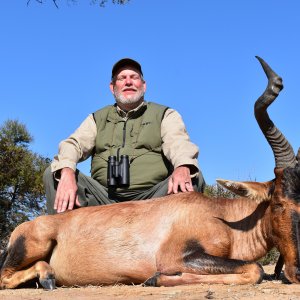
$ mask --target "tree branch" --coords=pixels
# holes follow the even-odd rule
[[[53,2],[56,7],[57,9],[58,7],[58,6],[56,2],[58,0],[53,0]]]
[[[104,7],[108,0],[90,0],[90,3],[95,4],[98,2],[99,2],[100,7]],[[118,4],[122,5],[127,3],[125,2],[129,2],[131,0],[112,0],[112,3],[114,4]],[[52,0],[56,8],[59,8],[57,1],[59,0]],[[34,0],[37,2],[41,4],[42,4],[46,1],[42,0]],[[31,1],[32,0],[27,0],[27,5],[28,7]],[[72,2],[76,2],[76,0],[71,0]]]

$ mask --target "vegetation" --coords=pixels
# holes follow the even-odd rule
[[[233,193],[227,190],[221,186],[217,184],[213,185],[206,185],[204,192],[204,194],[210,197],[219,198],[217,197],[226,198],[232,199],[236,197],[237,196]]]
[[[258,261],[261,265],[275,264],[276,263],[278,259],[280,254],[278,250],[275,248],[274,248],[268,252],[265,256]]]
[[[45,202],[45,198],[42,179],[43,172],[51,160],[35,153],[30,150],[29,145],[34,140],[24,125],[15,120],[8,120],[0,128],[0,237],[1,245],[5,244],[8,235],[17,225],[38,215],[44,212]]]

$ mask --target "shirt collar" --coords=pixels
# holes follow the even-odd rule
[[[127,112],[123,110],[117,105],[116,106],[118,114],[123,118],[127,119],[129,118],[142,108],[142,107],[147,104],[146,103],[144,100],[139,106],[134,109],[131,110]]]

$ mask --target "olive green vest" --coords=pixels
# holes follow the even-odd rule
[[[130,163],[130,184],[129,189],[134,190],[142,190],[147,189],[162,181],[169,176],[170,164],[164,156],[161,147],[162,143],[161,134],[161,122],[167,107],[153,103],[148,102],[138,110],[125,121],[119,114],[115,105],[105,107],[95,112],[94,117],[97,127],[97,133],[94,154],[92,158],[91,176],[103,186],[107,187],[107,165],[108,157],[112,155],[117,155],[117,149],[120,148],[119,155],[128,155]],[[118,191],[122,192],[123,188],[118,188]]]

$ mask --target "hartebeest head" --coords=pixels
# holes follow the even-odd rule
[[[271,181],[262,183],[254,182],[239,182],[224,180],[217,180],[221,185],[239,195],[254,199],[258,202],[266,201],[270,201],[272,237],[274,243],[280,252],[285,264],[285,275],[292,283],[300,283],[300,168],[298,164],[300,157],[300,149],[296,158],[293,149],[285,137],[270,119],[267,110],[268,106],[275,100],[279,93],[283,88],[282,80],[269,66],[263,59],[257,57],[261,64],[265,72],[268,79],[268,84],[266,89],[263,94],[259,97],[255,104],[255,117],[263,133],[271,147],[275,158],[275,179]]]

